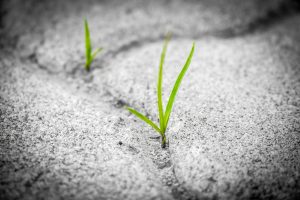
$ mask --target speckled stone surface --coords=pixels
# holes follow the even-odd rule
[[[0,45],[0,199],[199,199],[296,199],[300,197],[300,30],[299,4],[292,0],[260,1],[214,0],[116,1],[82,1],[76,0],[56,1],[13,0],[1,3]],[[196,45],[196,50],[190,67],[178,93],[167,132],[169,144],[168,149],[161,149],[157,133],[126,111],[124,105],[133,106],[156,121],[157,117],[156,98],[156,78],[164,34],[168,31],[174,33],[166,57],[163,86],[165,102],[194,41]],[[84,16],[88,18],[94,47],[103,47],[104,51],[96,59],[90,72],[84,72],[84,36],[82,20]]]

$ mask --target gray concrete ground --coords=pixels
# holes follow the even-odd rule
[[[300,197],[300,27],[299,4],[292,0],[259,1],[215,0],[114,1],[84,1],[74,0],[56,1],[12,0],[1,4],[0,42],[0,199],[296,199]],[[156,76],[164,35],[168,31],[174,33],[167,54],[164,73],[164,102],[166,102],[175,79],[185,61],[194,40],[196,44],[196,50],[189,70],[178,93],[167,134],[170,147],[161,150],[159,136],[149,127],[127,112],[123,106],[130,105],[145,113],[153,120],[157,120],[156,95]],[[84,37],[82,20],[88,17],[94,46],[105,48],[95,61],[90,72],[84,72]]]

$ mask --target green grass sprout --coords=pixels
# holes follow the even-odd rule
[[[86,55],[86,59],[85,68],[88,72],[90,70],[90,66],[97,54],[102,51],[102,48],[97,48],[93,53],[92,50],[92,46],[90,38],[90,34],[89,27],[87,20],[88,19],[84,19],[85,33],[85,41]]]
[[[132,108],[128,107],[126,107],[130,112],[148,124],[153,128],[161,135],[162,141],[162,148],[166,148],[166,135],[165,133],[167,129],[170,116],[172,110],[176,95],[180,86],[182,80],[184,76],[190,65],[194,52],[195,47],[195,43],[193,43],[191,50],[187,59],[174,85],[167,104],[165,111],[164,112],[163,106],[162,97],[162,93],[163,71],[163,66],[167,49],[168,44],[172,35],[168,34],[164,42],[163,48],[160,59],[159,70],[158,74],[157,91],[158,113],[159,111],[159,127],[152,121],[148,118],[142,114]]]

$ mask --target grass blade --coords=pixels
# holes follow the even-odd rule
[[[90,64],[92,60],[91,53],[92,55],[92,49],[90,37],[89,25],[88,24],[87,19],[84,20],[85,28],[85,39],[86,55],[86,66],[88,70]]]
[[[139,118],[144,121],[151,126],[159,133],[161,134],[161,131],[156,124],[149,119],[148,118],[137,111],[129,107],[126,107],[131,113],[135,115]]]
[[[91,57],[92,57],[92,60],[94,60],[95,56],[104,49],[102,48],[97,48],[94,52]]]
[[[161,55],[159,68],[158,79],[157,88],[157,92],[158,106],[159,116],[160,128],[163,133],[165,132],[164,112],[163,108],[162,97],[162,86],[163,70],[163,66],[165,58],[167,47],[169,41],[171,36],[172,35],[168,34],[165,40],[163,48]]]
[[[165,116],[164,122],[165,120],[165,125],[163,126],[167,127],[169,119],[170,114],[172,110],[173,104],[178,90],[180,86],[182,80],[188,68],[189,67],[194,53],[195,43],[193,43],[193,45],[189,55],[184,66],[181,71],[175,83],[172,91],[169,98],[165,113],[164,118]]]

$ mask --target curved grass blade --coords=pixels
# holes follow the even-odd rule
[[[165,116],[164,122],[165,120],[165,125],[163,126],[167,127],[169,119],[170,114],[172,110],[173,104],[175,100],[176,95],[179,88],[182,80],[188,68],[189,67],[194,53],[195,43],[193,43],[193,45],[189,55],[184,66],[181,71],[175,83],[172,91],[169,98],[165,113],[164,118]]]
[[[165,126],[164,117],[164,113],[162,99],[162,86],[163,70],[163,66],[167,49],[168,42],[170,41],[171,35],[172,34],[168,33],[164,43],[163,49],[161,55],[159,68],[158,79],[157,88],[157,92],[158,106],[159,116],[160,128],[163,133],[164,133],[166,128]]]
[[[126,107],[126,109],[128,109],[131,113],[135,115],[142,120],[154,128],[157,132],[161,134],[161,131],[156,124],[149,119],[148,118],[137,111],[129,107]]]
[[[91,57],[92,57],[92,60],[94,60],[95,56],[104,49],[102,48],[97,48],[94,52]]]

